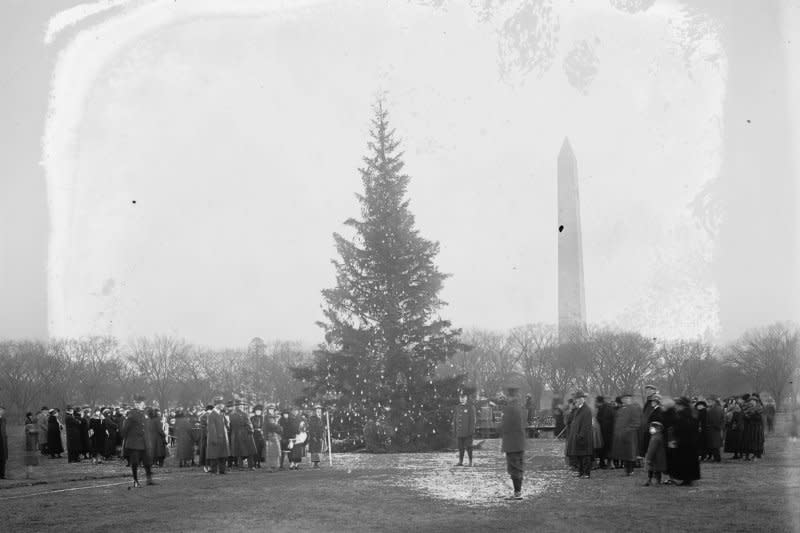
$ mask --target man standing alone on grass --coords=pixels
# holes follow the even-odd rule
[[[456,466],[463,466],[464,453],[466,449],[468,456],[468,466],[473,467],[473,436],[476,424],[476,413],[474,405],[467,403],[468,398],[467,393],[462,391],[459,397],[460,404],[454,409],[453,430],[457,440],[459,455],[459,460]]]
[[[502,452],[506,453],[507,470],[511,478],[514,488],[513,495],[506,497],[507,500],[522,500],[522,487],[524,468],[525,428],[524,417],[518,394],[519,388],[515,386],[508,386],[507,391],[508,395],[506,404],[503,409],[503,415],[499,430],[502,440]]]
[[[144,467],[146,475],[147,485],[156,485],[152,478],[152,458],[148,451],[146,435],[146,427],[147,421],[144,414],[145,400],[144,396],[135,396],[134,401],[134,408],[129,410],[123,423],[121,433],[123,444],[124,455],[128,457],[134,481],[133,487],[141,487],[138,478],[138,468],[141,463]]]

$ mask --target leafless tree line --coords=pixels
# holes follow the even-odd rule
[[[0,401],[13,412],[36,410],[43,405],[62,408],[68,404],[85,405],[117,404],[130,401],[133,394],[144,393],[162,406],[183,405],[206,405],[214,395],[240,394],[253,400],[290,401],[300,395],[301,387],[292,378],[289,367],[300,363],[308,356],[299,343],[282,341],[266,342],[259,338],[253,339],[245,349],[212,349],[195,346],[181,339],[169,336],[135,339],[124,345],[114,337],[98,337],[74,339],[54,339],[48,342],[0,340]]]
[[[748,331],[735,342],[726,346],[716,346],[701,340],[677,340],[663,341],[634,332],[605,327],[592,327],[585,335],[560,344],[556,327],[544,324],[530,324],[503,332],[473,329],[465,332],[461,340],[473,349],[458,353],[441,371],[446,374],[455,373],[465,374],[469,383],[489,395],[499,392],[505,384],[512,382],[521,385],[531,393],[537,410],[545,389],[562,398],[578,388],[594,393],[614,396],[623,392],[640,393],[646,383],[654,383],[666,394],[687,396],[715,394],[723,396],[748,392],[765,392],[773,397],[778,405],[797,388],[799,363],[798,347],[799,331],[795,324],[777,323],[769,326]]]

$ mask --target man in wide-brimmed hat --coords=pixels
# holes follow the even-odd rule
[[[513,495],[506,497],[507,500],[522,500],[522,489],[524,469],[525,429],[526,425],[519,395],[519,387],[510,384],[506,389],[507,402],[503,409],[503,415],[499,430],[502,440],[502,451],[506,454],[507,471],[511,478],[514,489]]]
[[[253,436],[254,432],[252,424],[245,410],[245,402],[239,399],[234,402],[234,409],[229,416],[231,443],[231,454],[235,459],[235,465],[239,468],[243,468],[245,458],[248,462],[248,468],[254,469],[256,449]]]

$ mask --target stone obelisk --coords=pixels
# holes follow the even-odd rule
[[[558,181],[558,322],[559,340],[562,344],[571,340],[576,340],[576,335],[583,335],[586,331],[586,319],[580,209],[577,163],[576,158],[568,139],[565,138],[558,156],[557,176]]]

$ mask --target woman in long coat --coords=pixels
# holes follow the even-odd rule
[[[681,485],[691,485],[693,481],[700,479],[700,464],[697,452],[699,435],[699,424],[687,398],[683,397],[676,401],[674,418],[667,444],[672,453],[667,456],[669,478],[681,480]]]
[[[102,453],[104,458],[107,460],[114,456],[116,451],[117,436],[120,429],[112,416],[112,411],[107,408],[103,410],[103,427],[106,433],[105,448]]]
[[[174,433],[176,444],[176,455],[179,463],[179,467],[194,465],[194,439],[192,431],[191,418],[185,417],[183,411],[178,410],[175,415],[175,422]]]
[[[282,452],[281,453],[282,426],[278,424],[274,405],[268,405],[266,419],[264,424],[265,444],[265,464],[271,473],[278,469],[281,462]]]
[[[25,437],[25,448],[24,463],[26,467],[26,478],[30,479],[32,472],[32,467],[39,465],[39,427],[38,423],[33,417],[32,413],[27,413],[24,429]]]
[[[57,411],[54,409],[49,412],[47,436],[48,448],[48,452],[52,458],[60,458],[62,453],[64,453],[64,449],[61,434],[61,425],[56,415]]]
[[[310,459],[314,468],[319,468],[320,454],[322,452],[324,432],[324,427],[321,416],[322,414],[322,405],[316,405],[314,414],[309,418],[308,425],[308,451],[310,455]],[[474,416],[474,407],[472,412]]]
[[[733,459],[740,459],[741,449],[741,443],[744,421],[741,407],[737,401],[733,401],[729,407],[726,417],[726,429],[724,443],[724,453],[733,453]]]
[[[751,453],[756,459],[760,459],[764,449],[764,426],[762,416],[763,409],[759,401],[754,397],[750,397],[743,409],[743,415],[744,423],[742,439],[742,451],[746,461],[750,460]]]
[[[633,471],[633,466],[638,454],[638,447],[639,435],[641,424],[641,411],[639,407],[632,404],[630,394],[622,395],[623,405],[617,410],[614,425],[614,434],[612,448],[612,458],[622,462],[626,471],[626,475],[630,476]]]
[[[148,412],[148,418],[146,422],[146,430],[147,449],[153,463],[163,467],[165,457],[167,456],[166,441],[166,436],[164,431],[160,413],[157,409],[150,409]]]
[[[90,440],[92,461],[95,462],[100,462],[102,457],[106,454],[106,443],[107,437],[106,432],[106,428],[104,424],[103,418],[99,410],[95,412],[93,417],[89,419]]]

